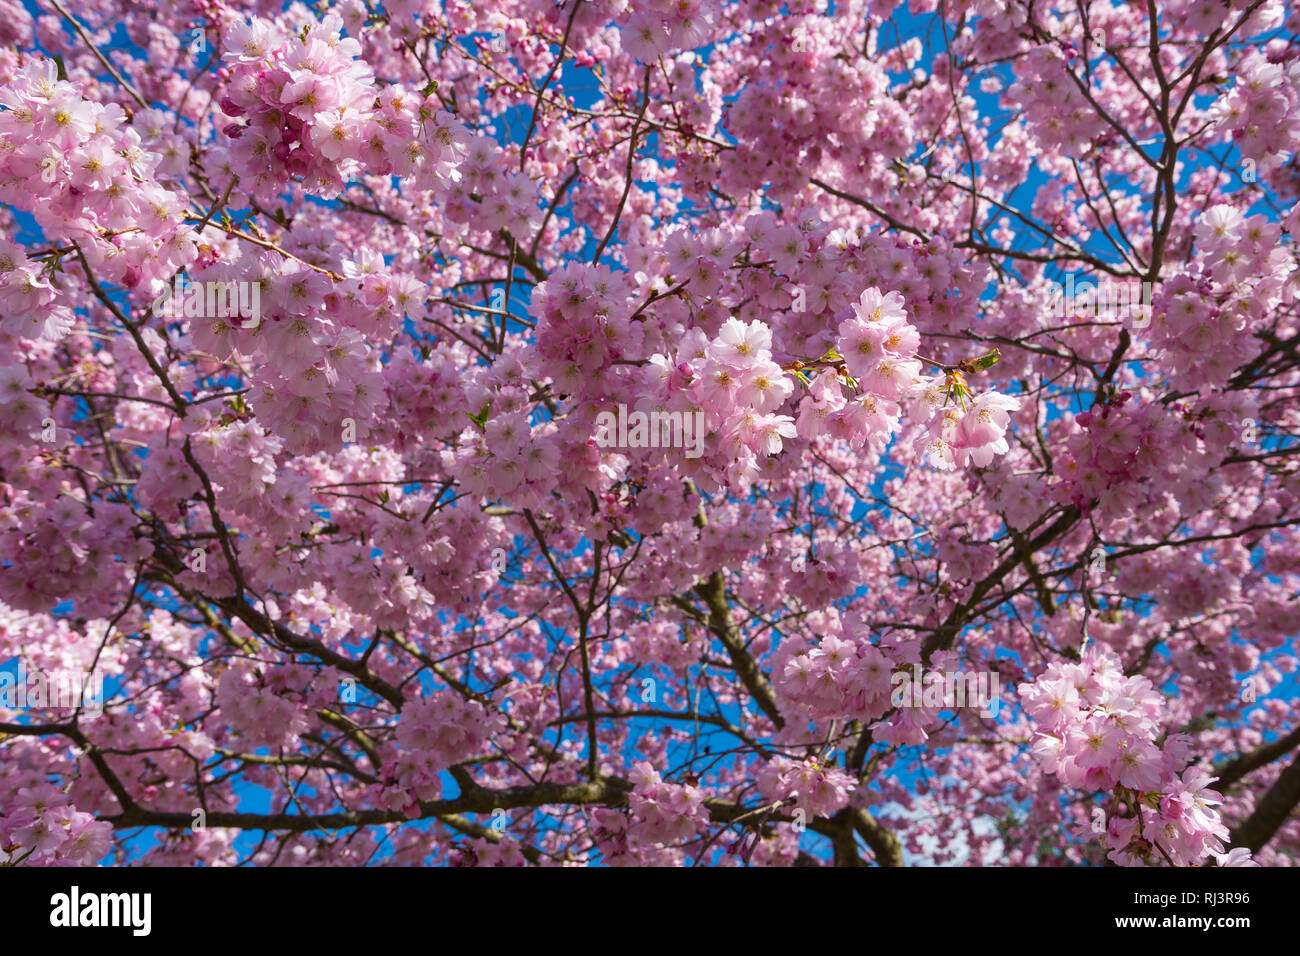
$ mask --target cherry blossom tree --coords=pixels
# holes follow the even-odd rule
[[[1300,14],[1279,0],[706,2],[701,0],[0,1],[0,663],[0,859],[9,864],[508,865],[1291,865],[1300,844],[1300,710],[1293,677],[1300,623],[1300,338],[1295,237],[1300,220]],[[53,699],[58,674],[102,677],[104,694]]]

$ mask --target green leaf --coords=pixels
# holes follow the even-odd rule
[[[486,432],[486,423],[490,408],[490,403],[484,405],[477,414],[463,413],[482,431]]]
[[[57,53],[53,55],[53,59],[57,67],[57,79],[61,81],[66,81],[68,78],[64,61],[61,55]]]
[[[1000,353],[998,349],[994,348],[974,361],[971,367],[978,371],[984,371],[990,368],[1000,360]]]

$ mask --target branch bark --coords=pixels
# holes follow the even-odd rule
[[[1246,846],[1254,853],[1259,851],[1273,836],[1300,802],[1300,757],[1296,757],[1287,768],[1257,803],[1255,810],[1247,820],[1237,826],[1231,833],[1231,846]]]

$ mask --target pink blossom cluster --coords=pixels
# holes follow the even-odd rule
[[[363,167],[376,174],[418,177],[431,186],[436,180],[456,178],[455,167],[463,157],[470,134],[431,96],[414,95],[397,85],[376,89],[372,70],[361,56],[359,41],[341,35],[343,20],[333,13],[296,35],[274,20],[231,20],[222,39],[229,64],[221,107],[227,116],[240,121],[226,125],[225,133],[234,138],[231,167],[251,194],[266,197],[284,188],[291,179],[302,180],[313,193],[326,197],[337,196],[351,176]]]
[[[1295,153],[1300,142],[1300,60],[1279,41],[1280,45],[1270,49],[1251,51],[1234,69],[1235,83],[1214,105],[1211,111],[1217,129],[1231,138],[1244,158],[1256,164],[1257,174],[1262,175],[1282,165]]]
[[[745,219],[743,236],[749,261],[765,267],[751,266],[740,271],[741,318],[757,317],[776,309],[782,320],[774,324],[774,352],[783,363],[789,358],[821,355],[835,344],[838,323],[859,303],[864,287],[900,294],[910,314],[910,324],[929,333],[965,332],[975,312],[975,303],[986,282],[986,270],[941,235],[925,241],[857,227],[850,228],[810,215],[798,222],[780,221],[769,212],[760,212]]]
[[[200,413],[187,420],[186,429],[191,438],[194,457],[202,464],[216,488],[220,488],[223,500],[236,514],[259,514],[258,503],[268,494],[287,493],[297,476],[287,472],[277,473],[277,461],[283,447],[283,440],[267,431],[259,421],[227,421],[211,418]],[[288,534],[299,524],[286,514],[276,521],[276,526],[268,529]],[[159,448],[158,453],[165,454],[165,449]]]
[[[1026,124],[1040,146],[1046,150],[1060,150],[1069,155],[1081,155],[1087,151],[1090,143],[1107,129],[1105,121],[1087,100],[1087,95],[1077,79],[1069,75],[1070,48],[1052,43],[1035,47],[1018,67],[1015,83],[1008,89],[1004,98],[1007,106],[1022,109]]]
[[[1088,411],[1074,416],[1079,429],[1067,441],[1068,452],[1056,462],[1055,475],[1062,480],[1054,487],[1058,500],[1067,500],[1086,514],[1100,497],[1117,488],[1115,494],[1133,496],[1132,479],[1157,467],[1155,451],[1160,432],[1152,425],[1161,415],[1160,410],[1143,405],[1127,405],[1133,393],[1125,391],[1106,398]],[[1169,455],[1172,450],[1164,446],[1160,455]]]
[[[449,861],[452,866],[463,867],[522,867],[528,865],[528,861],[517,842],[507,837],[496,840],[481,837],[472,839],[455,847],[449,854]]]
[[[57,340],[67,333],[73,322],[71,313],[67,306],[58,302],[58,291],[52,282],[48,271],[40,261],[29,259],[24,248],[0,236],[0,306],[4,311],[4,318],[0,322],[0,329],[10,335]],[[0,121],[9,113],[0,113]]]
[[[264,671],[241,662],[227,669],[220,679],[213,698],[223,720],[248,750],[266,747],[292,746],[298,735],[307,729],[307,719],[300,702],[293,699],[301,692],[291,685],[286,670],[278,668]]]
[[[374,799],[381,805],[411,813],[418,813],[418,802],[436,799],[442,794],[441,774],[449,767],[476,755],[488,747],[489,738],[505,726],[501,713],[491,713],[478,701],[466,700],[451,692],[440,691],[410,701],[404,706],[394,739],[400,750],[394,748],[384,766],[383,785],[374,787]]]
[[[286,449],[297,452],[342,448],[345,436],[345,418],[352,419],[349,441],[367,438],[387,399],[377,356],[366,337],[398,323],[405,310],[423,307],[415,278],[389,272],[380,259],[361,250],[343,265],[343,280],[335,284],[324,270],[272,256],[250,256],[218,262],[194,272],[195,281],[207,283],[258,282],[261,314],[255,322],[228,316],[204,316],[190,323],[195,345],[221,361],[237,354],[253,358],[255,390],[249,399],[261,422],[284,441]]]
[[[918,442],[923,448],[931,464],[939,470],[989,466],[996,456],[1004,455],[1009,449],[1007,434],[1011,413],[1020,409],[1021,401],[1012,395],[990,391],[974,396],[967,401],[961,401],[962,411],[959,417],[951,408],[941,407]],[[934,404],[931,399],[934,389],[933,381],[920,395],[921,408],[932,409]]]
[[[532,291],[529,310],[537,325],[535,348],[542,361],[539,370],[553,378],[558,392],[575,396],[579,400],[604,396],[602,385],[615,361],[637,355],[642,334],[641,325],[627,320],[627,303],[634,290],[629,285],[630,275],[602,266],[570,263],[555,271]]]
[[[110,851],[113,831],[111,823],[96,821],[94,814],[81,811],[70,804],[66,795],[49,783],[38,783],[18,790],[14,802],[0,808],[0,866],[93,866]]]
[[[860,60],[850,67],[841,57],[833,26],[821,18],[806,17],[801,24],[797,19],[771,18],[753,38],[754,48],[765,52],[754,82],[744,84],[733,107],[725,111],[720,125],[743,146],[723,156],[721,189],[740,194],[767,183],[784,202],[808,182],[809,171],[822,163],[837,170],[832,182],[866,176],[881,196],[888,194],[886,183],[897,178],[887,170],[889,161],[906,157],[916,136],[914,116],[887,93],[891,84],[889,69],[911,71],[919,58],[921,45],[895,50],[887,64],[878,59]]]
[[[43,431],[45,410],[30,393],[35,385],[26,364],[17,363],[0,365],[0,451],[9,446],[15,447]]]
[[[10,77],[0,90],[0,200],[32,214],[50,241],[80,241],[87,261],[96,269],[100,280],[135,287],[143,280],[170,276],[194,251],[193,234],[183,222],[187,204],[183,194],[164,187],[156,180],[162,156],[145,148],[141,137],[119,104],[92,101],[70,81],[58,78],[55,62],[34,57],[17,58],[13,51],[0,51],[0,69]],[[0,295],[6,314],[3,329],[32,338],[58,339],[68,333],[73,321],[68,302],[59,299],[57,279],[6,239],[0,239]]]
[[[707,437],[699,463],[682,462],[706,486],[753,480],[759,473],[759,459],[777,454],[796,433],[792,417],[776,413],[794,392],[793,378],[773,360],[771,331],[763,321],[725,320],[713,337],[700,327],[670,329],[668,335],[635,319],[638,304],[627,275],[604,268],[570,264],[533,290],[531,307],[538,320],[536,357],[538,374],[553,378],[557,390],[570,396],[574,406],[559,428],[553,424],[530,427],[521,410],[527,392],[512,385],[496,388],[489,424],[482,433],[467,431],[459,458],[468,466],[467,481],[501,496],[553,478],[555,460],[583,450],[556,444],[578,440],[594,451],[597,416],[623,402],[629,409],[646,409],[689,416],[703,412]],[[606,453],[610,475],[619,474],[634,457],[665,453],[660,449],[619,449]],[[697,278],[715,268],[689,249],[689,274]],[[675,337],[680,343],[673,354],[651,351],[651,343]]]
[[[452,182],[446,186],[442,204],[448,222],[464,228],[491,233],[504,229],[518,241],[523,242],[535,234],[541,223],[542,215],[537,206],[537,189],[532,181],[510,165],[511,156],[488,137],[478,136],[469,141]]]
[[[642,63],[653,64],[661,57],[673,51],[700,47],[708,42],[715,14],[706,0],[638,0],[621,29],[622,48]]]
[[[833,540],[818,541],[815,554],[809,559],[807,545],[796,543],[792,548],[792,553],[779,565],[782,578],[796,579],[805,603],[810,607],[825,607],[837,600],[851,595],[864,581],[870,567],[869,563],[863,561],[861,555]]]
[[[601,851],[607,864],[614,866],[624,865],[635,866],[639,861],[630,854],[628,830],[630,821],[627,813],[615,809],[597,808],[592,811],[592,818],[589,828],[593,841]]]
[[[1238,356],[1245,350],[1242,344],[1246,316],[1223,298],[1211,275],[1204,273],[1198,276],[1180,275],[1167,280],[1156,300],[1156,310],[1150,339],[1166,361],[1172,377],[1180,383],[1204,382],[1225,383],[1233,370]],[[1241,247],[1237,236],[1228,238],[1233,245],[1227,256],[1241,259]]]
[[[1143,333],[1151,342],[1174,384],[1181,389],[1226,385],[1234,370],[1247,359],[1251,346],[1246,330],[1258,324],[1267,313],[1294,300],[1294,292],[1287,280],[1291,269],[1290,253],[1278,244],[1283,224],[1269,221],[1262,215],[1244,216],[1234,205],[1218,204],[1202,213],[1194,229],[1200,272],[1181,272],[1164,281],[1155,297],[1151,328]]]
[[[828,632],[814,643],[786,642],[777,648],[774,658],[774,685],[787,712],[816,721],[830,721],[846,715],[870,727],[878,739],[912,746],[923,744],[941,720],[942,706],[923,706],[921,685],[908,693],[913,706],[895,707],[895,691],[913,682],[920,669],[920,645],[890,634],[873,643],[869,629],[832,611],[817,618],[819,628]],[[963,667],[952,651],[939,651],[930,658],[931,673],[955,672]]]
[[[491,405],[492,417],[483,429],[468,427],[464,430],[454,456],[448,455],[459,478],[467,489],[488,498],[509,496],[525,507],[540,501],[554,480],[556,467],[562,456],[559,429],[552,423],[531,426],[527,410],[527,391],[517,387],[505,387],[496,391]]]
[[[133,534],[130,507],[114,502],[97,502],[92,510],[73,488],[60,480],[56,470],[38,466],[13,477],[28,477],[30,485],[16,491],[10,504],[0,503],[0,549],[6,560],[0,567],[0,599],[15,608],[37,611],[76,595],[84,613],[95,613],[113,606],[102,596],[112,583],[129,574],[135,560],[147,553],[148,545]]]
[[[901,402],[907,403],[912,421],[925,427],[914,443],[937,470],[985,466],[1009,449],[1005,436],[1012,412],[1021,404],[1012,396],[991,392],[972,398],[963,380],[953,376],[930,378],[921,375],[921,363],[914,358],[920,335],[907,321],[902,296],[895,291],[883,295],[874,287],[864,291],[853,307],[854,317],[841,323],[836,346],[863,397],[844,402],[837,382],[822,375],[804,401],[800,423],[824,420],[828,431],[855,446],[869,442],[880,452],[898,426]]]
[[[797,760],[781,757],[777,757],[767,763],[758,776],[757,784],[765,799],[790,803],[797,809],[802,810],[808,819],[830,816],[849,804],[850,798],[857,785],[853,777],[842,769],[823,762],[814,757]]]
[[[23,45],[30,43],[33,24],[32,16],[18,0],[3,0],[0,4],[0,41],[6,44]]]
[[[850,307],[854,317],[842,321],[829,366],[812,378],[793,419],[788,402],[796,397],[795,371],[805,367],[802,360],[778,364],[772,330],[764,320],[724,319],[713,337],[698,326],[673,331],[680,342],[674,353],[654,352],[640,378],[631,378],[627,406],[687,415],[701,410],[708,433],[704,456],[694,468],[689,460],[682,465],[704,487],[744,487],[763,473],[763,459],[775,456],[796,436],[810,441],[823,434],[880,452],[897,431],[904,401],[927,430],[921,443],[938,469],[985,465],[1008,449],[1005,433],[1019,400],[992,392],[973,397],[963,383],[923,378],[915,354],[920,335],[906,319],[901,294],[871,287]],[[605,382],[626,382],[630,376],[617,373],[615,363],[637,353],[639,340],[653,333],[639,324],[614,324],[611,300],[623,280],[582,266],[568,269],[559,284],[568,300],[555,296],[549,281],[537,290],[544,317],[538,328],[539,349],[561,386],[589,399],[577,409],[577,423],[592,421],[609,403],[594,400],[594,391]],[[704,257],[696,244],[670,240],[664,251],[675,279],[716,291],[721,262],[729,261],[738,247],[723,234],[696,239],[712,251]],[[619,450],[623,460],[655,452]],[[846,396],[841,367],[854,394]],[[812,354],[810,369],[824,359]]]
[[[1220,482],[1212,475],[1215,451],[1246,446],[1248,426],[1264,416],[1251,396],[1233,392],[1204,396],[1195,403],[1153,403],[1147,390],[1136,386],[1134,391],[1125,390],[1106,395],[1088,411],[1074,415],[1064,439],[1064,448],[1054,463],[1055,482],[1049,492],[1055,501],[1074,505],[1084,514],[1102,514],[1109,518],[1131,515],[1153,501],[1146,486],[1152,479],[1173,488],[1189,503],[1209,503]]]
[[[584,265],[568,265],[533,291],[532,309],[538,317],[537,346],[543,360],[537,373],[553,377],[559,390],[582,402],[568,420],[582,430],[618,400],[633,409],[704,414],[709,436],[704,460],[684,466],[702,487],[742,487],[763,472],[762,460],[777,454],[797,435],[811,440],[821,432],[881,451],[898,427],[901,401],[907,399],[929,425],[932,460],[941,468],[986,464],[1007,449],[1004,434],[1016,399],[951,392],[953,411],[937,416],[945,401],[939,383],[922,378],[915,352],[920,336],[903,314],[901,290],[883,294],[874,286],[852,302],[843,291],[846,260],[870,249],[893,262],[889,282],[917,296],[927,314],[939,308],[931,302],[958,271],[941,244],[918,246],[858,240],[845,231],[777,225],[768,212],[750,218],[743,239],[717,228],[700,233],[673,232],[659,250],[633,244],[625,254],[632,265],[658,278],[651,298],[660,317],[657,329],[644,321],[645,297],[632,294],[627,275]],[[739,267],[750,298],[791,306],[788,290],[779,290],[759,271],[735,265],[749,243],[748,257],[770,258],[772,267],[810,282],[793,311],[779,326],[761,313],[727,317],[714,305],[730,295],[731,272]],[[794,372],[838,344],[834,333],[810,331],[839,300],[856,317],[843,323],[839,344],[852,353],[845,367],[864,376],[852,401],[844,397],[839,375],[825,371],[813,378],[797,426],[785,403],[796,396]],[[706,296],[704,315],[717,326],[691,321],[682,304]],[[628,461],[654,453],[621,450],[612,467],[616,475]],[[879,331],[880,355],[867,354],[872,329]],[[648,360],[641,375],[619,366]],[[955,412],[966,396],[973,400],[967,416]],[[809,337],[798,338],[799,323],[809,323]],[[913,401],[928,393],[935,405]],[[915,273],[903,271],[919,259]]]
[[[775,686],[792,707],[814,718],[829,719],[838,714],[852,714],[853,718],[865,723],[880,718],[890,709],[891,677],[896,667],[890,657],[868,640],[853,640],[831,634],[824,637],[815,645],[795,652],[795,642],[789,642],[781,649],[790,649],[784,654],[778,653],[782,665],[776,676]]]
[[[674,357],[659,352],[651,356],[643,386],[654,407],[687,412],[702,408],[709,437],[704,460],[712,459],[713,470],[703,476],[707,488],[724,475],[726,483],[743,485],[760,475],[760,459],[781,453],[785,441],[796,437],[792,416],[779,413],[796,387],[789,374],[773,360],[771,331],[766,323],[728,318],[713,338],[697,327],[686,332]]]
[[[698,787],[691,784],[676,784],[665,781],[648,761],[641,761],[633,766],[630,776],[634,788],[628,795],[631,818],[628,828],[628,838],[635,843],[681,843],[693,837],[709,820],[709,814],[704,805],[705,793]]]
[[[1036,680],[1017,688],[1027,714],[1035,726],[1034,754],[1045,771],[1056,775],[1065,787],[1114,795],[1106,815],[1106,843],[1110,859],[1123,866],[1165,861],[1173,865],[1199,865],[1208,855],[1225,853],[1223,842],[1229,835],[1216,807],[1223,803],[1221,795],[1207,786],[1215,779],[1197,766],[1188,767],[1190,738],[1182,734],[1162,735],[1161,723],[1166,711],[1166,699],[1145,676],[1124,676],[1118,657],[1108,649],[1093,644],[1078,663],[1052,662]]]

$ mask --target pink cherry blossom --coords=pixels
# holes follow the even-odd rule
[[[82,1],[59,8],[0,2],[0,865],[618,866],[967,865],[1292,866],[1300,843],[1295,787],[1300,504],[1296,229],[1300,228],[1300,16],[1280,3],[1042,4],[771,4],[697,0],[270,3]]]

